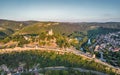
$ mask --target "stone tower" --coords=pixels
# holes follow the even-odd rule
[[[53,32],[52,28],[49,32],[48,30],[48,35],[51,35],[52,37],[53,33]]]

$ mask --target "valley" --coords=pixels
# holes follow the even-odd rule
[[[29,21],[21,21],[17,22],[17,21],[4,20],[0,20],[0,27],[1,32],[0,37],[0,63],[1,67],[0,69],[0,73],[3,74],[3,73],[8,75],[10,74],[17,75],[15,74],[20,74],[25,75],[23,74],[30,73],[28,74],[33,75],[37,72],[37,73],[44,74],[46,75],[47,71],[50,74],[55,71],[51,71],[49,72],[44,68],[51,67],[52,70],[56,70],[57,66],[59,70],[56,73],[62,72],[63,73],[64,71],[68,73],[75,71],[79,74],[80,73],[88,73],[91,75],[95,74],[100,75],[119,75],[120,73],[119,57],[120,49],[120,23],[118,22],[98,23],[79,23],[49,22]],[[19,71],[20,63],[21,63],[25,64],[22,67],[22,71]],[[8,28],[12,31],[11,33],[7,33],[3,30],[8,30]],[[42,64],[36,69],[33,67],[36,65],[38,64]],[[38,69],[44,69],[39,71],[38,70]],[[63,66],[62,68],[59,66]],[[52,67],[56,67],[55,69]],[[70,68],[70,71],[69,69],[65,68]]]

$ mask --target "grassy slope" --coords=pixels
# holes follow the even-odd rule
[[[0,19],[0,38],[3,38],[7,36],[12,34],[17,31],[30,24],[36,23],[38,21],[18,21],[6,20]]]
[[[38,34],[42,32],[45,32],[51,29],[54,29],[52,30],[56,33],[65,33],[67,34],[71,33],[75,31],[86,31],[93,28],[90,27],[92,26],[81,24],[75,23],[60,23],[56,24],[52,22],[46,22],[42,23],[40,22],[41,23],[36,23],[32,25],[30,25],[24,28],[17,32],[16,33],[16,34],[20,33],[19,34],[25,33],[26,34],[30,34],[34,33]]]
[[[100,32],[101,32],[108,29],[108,30],[115,29],[120,30],[120,23],[119,22],[115,23],[57,23],[57,24],[54,22],[37,22],[39,23],[35,23],[30,25],[23,28],[14,34],[38,34],[42,32],[45,32],[51,29],[54,29],[52,30],[56,33],[64,33],[69,34],[76,31],[87,32],[88,31],[89,32],[91,30],[97,30],[99,31]],[[100,30],[97,29],[100,27],[102,27],[102,29],[98,29]]]
[[[107,73],[109,74],[111,71],[111,69],[107,70],[108,69],[105,69],[109,67],[103,65],[87,59],[85,59],[80,56],[75,55],[70,53],[68,53],[61,55],[62,54],[57,54],[54,52],[49,52],[51,53],[44,51],[40,51],[35,50],[31,51],[17,52],[16,52],[1,54],[0,55],[0,61],[1,59],[0,65],[4,64],[11,68],[18,67],[18,66],[20,62],[23,63],[27,64],[24,67],[28,69],[31,68],[32,68],[32,66],[39,63],[41,65],[38,67],[42,67],[57,66],[61,66],[72,67],[76,67],[85,68],[90,70],[94,70]]]
[[[48,22],[32,21],[17,21],[5,20],[1,20],[0,18],[0,37],[2,37],[10,35],[14,33],[17,34],[25,34],[23,33],[28,34],[38,34],[42,32],[45,32],[51,29],[53,29],[54,32],[59,33],[64,33],[69,34],[75,31],[80,31],[85,32],[83,31],[87,32],[89,30],[97,29],[99,27],[109,28],[113,28],[116,29],[114,28],[120,29],[120,22],[116,22],[100,23],[66,23],[60,22],[62,23],[52,22]]]

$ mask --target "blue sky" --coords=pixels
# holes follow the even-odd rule
[[[0,18],[2,19],[19,20],[31,20],[48,21],[65,21],[82,22],[102,22],[115,21],[120,22],[120,0],[0,0]]]

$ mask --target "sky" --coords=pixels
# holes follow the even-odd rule
[[[53,21],[70,22],[120,22],[120,0],[0,0],[0,19],[5,19],[21,21],[28,20],[48,21]]]

